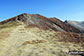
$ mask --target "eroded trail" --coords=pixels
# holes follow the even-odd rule
[[[25,26],[21,25],[19,26],[12,31],[10,35],[10,37],[9,37],[5,40],[4,40],[2,44],[4,45],[4,46],[0,48],[1,49],[3,50],[0,52],[0,56],[18,56],[19,54],[19,49],[22,45],[24,42],[32,40],[41,39],[43,38],[38,38],[37,36],[32,33],[27,31],[24,27]]]

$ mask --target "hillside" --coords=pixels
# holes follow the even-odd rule
[[[51,29],[56,31],[67,32],[73,32],[78,33],[82,32],[78,29],[72,26],[67,24],[64,22],[63,22],[60,20],[56,18],[48,18],[38,14],[29,14],[25,13],[20,15],[19,15],[15,17],[11,18],[1,22],[0,24],[4,24],[10,21],[18,21],[19,23],[19,21],[23,22],[27,25],[35,25],[39,27],[41,27],[47,29]]]
[[[68,55],[68,51],[84,51],[84,34],[77,33],[65,31],[65,30],[60,27],[63,27],[60,25],[63,25],[60,23],[64,23],[66,25],[64,22],[54,19],[53,20],[52,22],[51,19],[45,18],[44,17],[44,21],[43,20],[43,16],[42,19],[36,18],[36,17],[32,15],[33,19],[32,17],[32,20],[35,20],[32,22],[30,18],[30,22],[28,18],[28,22],[26,19],[26,18],[20,15],[18,17],[17,15],[18,19],[18,21],[16,17],[6,20],[1,22],[0,25],[0,56],[70,56],[72,55]],[[48,25],[48,27],[45,23],[44,25],[45,22],[48,22],[50,24],[51,22],[56,23],[60,22],[59,27],[61,30],[62,30],[64,31],[56,30],[52,28],[53,27],[52,25]],[[39,21],[39,20],[42,20],[40,22]],[[57,21],[55,22],[54,22],[55,20]],[[41,22],[43,22],[44,23],[40,23]],[[57,24],[56,24],[57,26],[59,25]],[[46,21],[49,20],[51,21]],[[66,26],[62,26],[64,27]],[[70,27],[72,27],[71,25]],[[57,27],[55,28],[57,29]]]

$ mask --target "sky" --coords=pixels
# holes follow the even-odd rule
[[[36,14],[40,14],[47,17],[55,17],[63,21],[67,20],[80,21],[84,21],[84,0],[0,0],[0,21],[2,21],[9,18],[16,16],[23,13]]]

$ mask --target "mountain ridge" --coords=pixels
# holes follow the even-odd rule
[[[14,21],[23,22],[27,25],[34,24],[38,26],[38,27],[42,27],[47,29],[51,29],[56,31],[60,31],[73,32],[80,33],[79,29],[76,28],[70,25],[69,25],[62,21],[56,18],[48,18],[39,14],[30,14],[24,13],[22,14],[21,14],[15,17],[5,20],[1,22],[0,23],[0,24],[4,24],[10,21]]]

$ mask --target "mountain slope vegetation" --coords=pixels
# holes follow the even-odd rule
[[[32,15],[32,21],[29,16],[28,18],[30,18],[30,19],[28,19],[24,16],[22,16],[26,14],[22,14],[20,15],[12,18],[1,22],[0,25],[0,56],[72,56],[67,53],[70,51],[84,51],[84,34],[81,35],[81,33],[74,33],[77,31],[72,32],[68,32],[69,30],[67,31],[63,29],[65,29],[67,28],[64,28],[65,26],[63,26],[63,28],[62,27],[61,25],[63,24],[60,23],[62,23],[64,23],[64,25],[65,25],[67,25],[64,22],[59,21],[61,22],[58,21],[60,20],[52,19],[54,20],[53,22],[51,19],[43,18],[45,17],[40,17],[36,16],[37,14],[36,15]],[[51,24],[55,23],[54,24],[56,25],[52,26]],[[60,24],[56,24],[59,22]],[[71,29],[75,29],[74,27]],[[57,23],[54,22],[56,20],[56,22]],[[60,30],[57,29],[61,28],[60,29]],[[49,20],[50,20],[49,22],[48,20]],[[70,27],[72,27],[71,25]],[[40,23],[41,22],[43,23]],[[45,23],[46,22],[48,23]],[[63,31],[60,31],[61,30]]]

